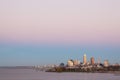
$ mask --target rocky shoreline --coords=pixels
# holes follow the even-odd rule
[[[94,73],[119,73],[120,75],[120,66],[111,66],[107,67],[101,67],[103,68],[93,67],[89,68],[83,67],[85,68],[79,67],[56,67],[46,70],[46,72],[81,72]]]

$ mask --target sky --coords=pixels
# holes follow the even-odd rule
[[[82,63],[83,59],[83,54],[86,53],[88,60],[93,56],[97,62],[98,58],[102,62],[106,59],[108,59],[110,63],[119,63],[120,61],[120,4],[120,0],[0,0],[0,66],[7,66],[30,65],[37,65],[54,64],[58,64],[62,62],[67,63],[67,60],[72,59],[77,59],[81,61]]]

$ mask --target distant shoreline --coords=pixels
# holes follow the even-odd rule
[[[89,72],[64,72],[66,71],[61,72],[57,72],[55,71],[57,73],[115,73],[120,74],[120,71],[101,71]],[[51,72],[53,71],[45,71],[47,72]],[[54,71],[52,72],[54,73]]]
[[[107,71],[103,72],[48,72],[51,73],[89,73],[87,74],[91,73],[95,74],[93,73],[98,73],[105,74],[103,73],[113,74],[117,76],[120,76],[120,71]]]

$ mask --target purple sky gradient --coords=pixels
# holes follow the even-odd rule
[[[97,61],[99,57],[103,63],[104,59],[108,59],[111,63],[116,63],[116,62],[120,63],[120,0],[0,0],[0,66],[6,66],[27,65],[52,64],[58,64],[62,62],[66,63],[68,59],[77,59],[81,61],[82,63],[83,58],[83,54],[86,53],[89,61],[91,56],[95,57],[95,61]]]
[[[120,0],[0,0],[0,42],[5,42],[3,41],[10,42],[14,42],[23,43],[21,42],[30,43],[43,43],[64,44],[103,44],[120,45]]]

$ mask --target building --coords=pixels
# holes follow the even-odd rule
[[[78,66],[80,63],[80,61],[78,60],[74,60],[73,62],[74,66]]]
[[[108,60],[105,60],[104,62],[104,66],[107,67],[109,66],[109,64]]]
[[[64,63],[60,63],[59,67],[65,67],[65,64]]]
[[[69,66],[67,67],[71,67],[75,64],[73,64],[73,60],[68,60],[67,65]]]
[[[90,60],[92,65],[96,64],[95,63],[94,57],[90,57],[92,58]]]
[[[87,63],[87,59],[86,54],[84,54],[83,59],[83,64],[86,64]]]

